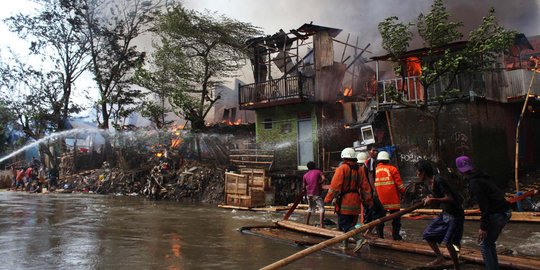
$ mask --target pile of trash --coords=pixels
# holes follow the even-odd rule
[[[74,192],[142,196],[152,199],[160,200],[161,199],[188,202],[220,203],[223,201],[224,179],[223,180],[225,168],[211,164],[207,164],[192,160],[186,160],[182,166],[175,170],[170,170],[166,164],[160,163],[149,170],[142,169],[128,170],[112,167],[110,167],[106,161],[100,169],[88,170],[64,177],[60,182],[57,191],[65,193]]]

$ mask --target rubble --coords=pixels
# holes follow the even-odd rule
[[[137,195],[153,199],[158,199],[171,200],[185,202],[201,202],[215,204],[223,202],[224,168],[210,164],[206,164],[190,160],[186,160],[183,165],[176,170],[165,172],[161,170],[160,165],[156,165],[150,170],[135,169],[133,170],[126,170],[118,168],[111,168],[106,164],[100,169],[83,171],[66,177],[60,181],[58,192],[76,192],[106,194]]]

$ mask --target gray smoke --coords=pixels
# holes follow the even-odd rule
[[[371,50],[375,53],[381,53],[380,45],[381,41],[377,28],[378,23],[390,16],[397,16],[403,22],[414,22],[419,14],[428,12],[433,0],[341,0],[337,1],[313,0],[298,0],[294,1],[286,0],[264,1],[242,0],[187,0],[186,5],[191,8],[199,10],[209,9],[244,22],[248,22],[261,27],[266,34],[272,34],[281,29],[287,31],[298,27],[307,22],[331,27],[340,28],[344,30],[338,38],[344,40],[349,32],[354,44],[358,35],[360,45],[372,44]],[[463,30],[465,35],[481,23],[482,17],[486,15],[490,7],[494,7],[499,22],[508,29],[513,29],[528,35],[539,35],[539,0],[449,0],[444,2],[454,19],[465,23]]]

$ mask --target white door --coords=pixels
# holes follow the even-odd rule
[[[314,161],[313,145],[312,132],[312,123],[310,119],[305,120],[299,120],[298,123],[298,166],[306,166],[309,161]]]

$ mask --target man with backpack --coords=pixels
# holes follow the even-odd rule
[[[459,262],[456,248],[460,247],[463,233],[464,221],[464,210],[462,206],[463,199],[456,191],[452,189],[450,185],[438,175],[434,175],[434,171],[430,162],[426,160],[420,160],[415,165],[417,177],[422,181],[427,182],[429,188],[433,194],[424,199],[424,205],[439,204],[443,212],[427,226],[423,233],[423,239],[426,240],[436,255],[436,259],[427,265],[431,267],[438,266],[444,263],[445,260],[438,246],[442,242],[446,247],[451,257],[455,269],[459,269]]]
[[[364,202],[371,207],[373,203],[371,195],[371,190],[364,171],[360,169],[357,163],[357,154],[353,148],[346,148],[341,152],[342,164],[336,170],[330,184],[330,187],[324,201],[328,203],[332,202],[338,217],[338,224],[340,231],[347,232],[354,228],[358,221],[358,217],[361,212],[361,204]],[[356,236],[357,246],[361,244],[360,236]],[[348,240],[344,240],[343,248],[347,248]]]

